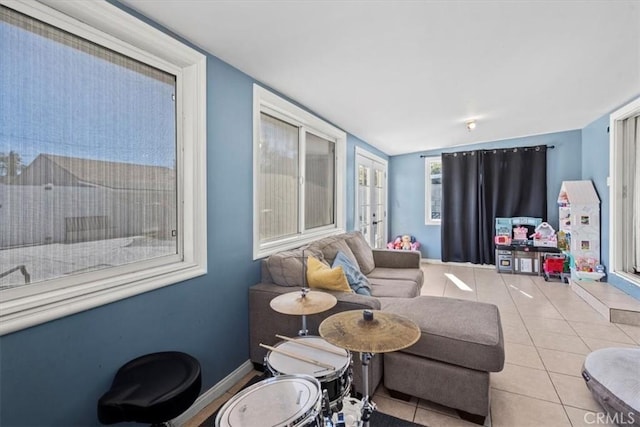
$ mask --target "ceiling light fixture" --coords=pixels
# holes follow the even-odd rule
[[[470,120],[466,122],[466,126],[468,130],[469,131],[470,131],[476,128],[476,121],[474,120]]]

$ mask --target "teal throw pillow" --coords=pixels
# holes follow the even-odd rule
[[[332,265],[332,269],[338,266],[341,266],[351,288],[355,293],[363,295],[371,296],[371,286],[366,276],[359,270],[358,266],[354,265],[350,258],[340,251],[336,255],[336,256]]]

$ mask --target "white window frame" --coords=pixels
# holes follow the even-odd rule
[[[283,250],[295,248],[320,238],[344,232],[346,219],[346,194],[345,190],[346,168],[346,133],[321,119],[262,87],[254,83],[253,90],[253,216],[253,260],[259,259]],[[259,231],[259,188],[260,120],[261,112],[270,115],[295,126],[302,127],[306,131],[336,142],[335,153],[336,157],[335,172],[335,224],[310,230],[301,230],[294,236],[289,236],[280,240],[261,243]],[[301,195],[299,202],[299,217],[304,220],[304,161],[300,168],[302,175],[299,180]],[[304,131],[299,133],[304,139]],[[300,156],[304,160],[304,151]]]
[[[161,263],[150,260],[123,266],[15,288],[0,292],[0,336],[196,277],[207,273],[206,208],[206,56],[189,47],[107,2],[42,0],[38,2],[27,0],[0,0],[0,4],[172,74],[176,76],[176,110],[178,186],[178,239],[179,255],[163,258]]]
[[[610,189],[609,193],[610,201],[610,234],[611,238],[610,249],[610,258],[609,273],[617,276],[639,287],[640,287],[640,280],[636,275],[623,271],[623,250],[622,225],[623,218],[622,197],[624,182],[622,170],[623,159],[622,140],[622,122],[626,119],[640,114],[640,98],[638,98],[617,110],[610,115],[610,124],[609,128],[610,132]]]
[[[438,163],[442,164],[442,156],[435,156],[431,157],[425,157],[425,213],[425,225],[441,225],[441,220],[442,218],[435,220],[431,218],[431,209],[432,187],[430,173],[432,163]]]

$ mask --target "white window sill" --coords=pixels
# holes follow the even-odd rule
[[[254,253],[253,260],[261,259],[281,251],[293,249],[300,247],[322,238],[344,233],[345,229],[332,229],[329,231],[325,231],[314,233],[305,234],[304,236],[297,236],[289,240],[276,242],[270,244],[266,244],[259,248]]]

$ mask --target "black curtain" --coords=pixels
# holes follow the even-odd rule
[[[467,262],[478,264],[495,264],[495,259],[493,238],[495,234],[495,217],[537,217],[547,219],[546,155],[547,146],[537,146],[443,154],[442,161],[443,202],[442,209],[442,261]]]
[[[442,233],[442,261],[468,262],[479,263],[480,246],[478,237],[480,232],[480,197],[481,193],[480,180],[480,157],[478,152],[463,152],[459,153],[442,153],[442,217],[441,221]]]

